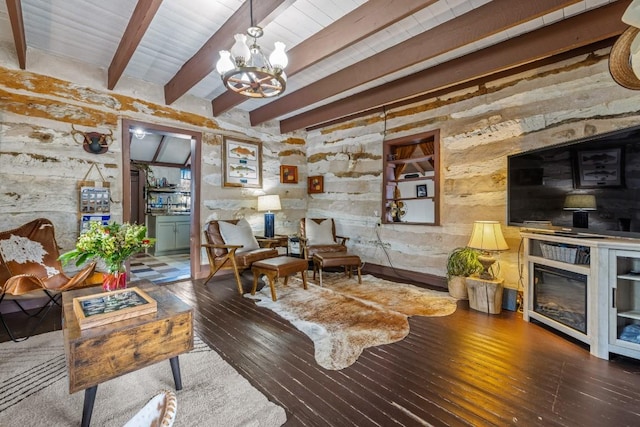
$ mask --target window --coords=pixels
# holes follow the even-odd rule
[[[439,225],[439,130],[404,137],[384,142],[383,161],[384,168],[383,185],[383,222],[428,225]]]

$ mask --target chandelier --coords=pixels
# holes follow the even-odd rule
[[[284,50],[286,46],[281,42],[275,42],[275,49],[268,58],[257,43],[257,39],[263,35],[263,28],[255,26],[253,21],[252,2],[250,2],[251,27],[247,28],[247,34],[235,34],[235,42],[230,51],[225,50],[219,51],[220,57],[216,65],[216,69],[228,89],[241,95],[254,98],[266,98],[278,95],[284,91],[286,86],[286,76],[284,69],[288,63],[288,59]],[[247,43],[247,35],[254,39],[249,46]]]

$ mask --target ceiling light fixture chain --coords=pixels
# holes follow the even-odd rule
[[[247,29],[246,34],[238,34],[234,36],[235,42],[230,51],[224,50],[219,52],[220,58],[215,66],[227,88],[241,95],[254,98],[265,98],[272,97],[284,92],[286,85],[286,76],[284,69],[288,63],[288,59],[284,50],[286,46],[281,42],[275,42],[275,49],[268,58],[262,50],[257,41],[263,34],[263,30],[260,26],[254,25],[253,16],[252,0],[250,0],[250,14],[251,26]],[[250,46],[247,42],[247,34],[254,39]]]

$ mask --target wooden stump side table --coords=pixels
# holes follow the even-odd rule
[[[479,311],[491,314],[501,314],[503,287],[504,279],[486,280],[474,276],[472,277],[467,277],[466,281],[470,308]]]

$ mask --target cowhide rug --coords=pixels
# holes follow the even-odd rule
[[[286,287],[280,279],[276,287],[278,301],[272,301],[269,286],[265,286],[253,296],[248,293],[244,296],[255,300],[257,305],[271,310],[290,322],[314,341],[315,357],[318,364],[326,369],[337,370],[347,367],[354,363],[365,348],[399,341],[409,334],[408,316],[444,316],[453,313],[456,308],[456,300],[446,293],[380,279],[370,275],[364,275],[360,285],[355,278],[348,278],[342,273],[325,273],[323,275],[323,287],[319,287],[314,280],[308,280],[308,290],[302,289],[302,280],[298,277],[290,277]]]

